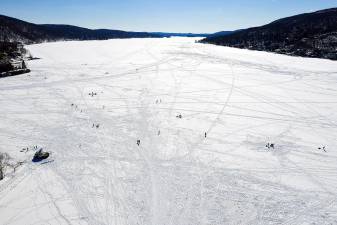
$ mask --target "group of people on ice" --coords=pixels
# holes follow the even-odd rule
[[[100,126],[100,124],[97,124],[93,123],[92,126],[92,128],[94,128],[98,129]]]
[[[275,144],[273,143],[267,143],[266,148],[271,149],[275,149]]]
[[[93,97],[97,95],[97,93],[96,92],[92,92],[88,94],[92,97]]]
[[[275,149],[275,143],[270,143],[268,142],[265,147],[269,149]],[[100,126],[100,124],[94,124],[93,122],[92,127],[93,128],[94,128],[98,129]],[[325,145],[324,147],[320,147],[317,149],[322,150],[327,153]],[[176,117],[176,118],[181,119],[184,117],[180,114],[179,113]],[[141,141],[139,138],[136,142],[136,143],[139,147],[141,143]],[[208,133],[206,131],[204,134],[204,138],[207,138],[208,137]],[[159,130],[157,134],[159,136],[161,135],[161,131]],[[155,103],[158,103],[162,101],[160,100],[159,102],[159,100]],[[96,93],[90,93],[90,95],[93,94],[93,95]]]

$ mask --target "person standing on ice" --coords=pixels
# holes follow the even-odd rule
[[[207,132],[205,132],[205,138],[207,138]]]

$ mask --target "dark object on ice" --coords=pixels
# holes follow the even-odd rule
[[[324,147],[320,148],[322,147],[317,148],[320,150],[324,150],[322,151],[327,152],[326,149],[325,145]]]
[[[137,140],[137,145],[140,146],[140,140]]]
[[[182,119],[182,115],[180,114],[175,117],[181,119]]]
[[[35,153],[32,161],[35,162],[39,162],[43,160],[48,158],[50,154],[48,152],[44,152],[42,148]]]
[[[42,58],[30,56],[29,55],[28,60],[32,61],[33,60],[40,60]]]
[[[92,92],[88,94],[92,97],[93,97],[97,95],[97,93],[93,92]]]
[[[275,149],[275,144],[273,143],[269,143],[265,146],[269,149],[272,149],[270,148]]]

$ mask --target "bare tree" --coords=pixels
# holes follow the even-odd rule
[[[0,151],[0,180],[4,179],[5,175],[5,171],[6,169],[9,165],[10,156],[6,153],[1,153]]]

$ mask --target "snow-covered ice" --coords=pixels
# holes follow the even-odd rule
[[[25,75],[0,79],[0,151],[7,152],[17,161],[28,161],[13,174],[9,169],[6,180],[0,182],[0,225],[46,225],[78,224],[101,225],[168,225],[295,224],[337,224],[337,62],[325,60],[294,57],[194,43],[194,38],[172,38],[168,39],[142,39],[47,43],[28,46],[32,54],[42,59],[28,62],[32,72]],[[41,163],[30,162],[35,151],[21,151],[27,147],[31,149],[36,145],[53,154],[49,159]],[[266,148],[267,143],[274,143],[276,148]]]

